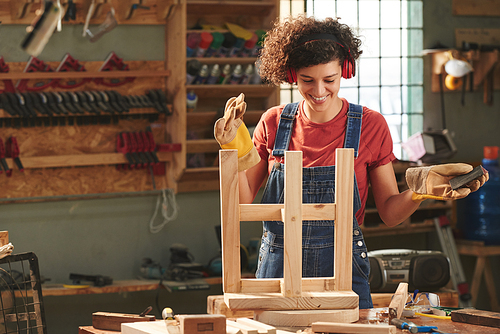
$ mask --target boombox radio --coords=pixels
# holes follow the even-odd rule
[[[442,253],[438,251],[415,250],[401,249],[391,249],[387,250],[379,250],[368,252],[369,260],[371,268],[369,280],[372,292],[394,292],[397,288],[400,282],[408,282],[410,291],[417,289],[421,291],[434,291],[446,285],[450,279],[450,266],[448,258]]]

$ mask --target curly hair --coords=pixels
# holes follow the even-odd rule
[[[274,26],[266,35],[259,57],[260,75],[264,80],[278,85],[287,82],[287,73],[290,68],[297,70],[303,68],[320,64],[325,64],[338,59],[341,65],[347,57],[349,51],[354,62],[362,52],[360,48],[361,40],[355,36],[348,25],[339,23],[337,18],[328,18],[320,20],[302,15],[293,17],[288,17],[282,21],[275,21]],[[348,49],[346,51],[342,46],[331,40],[320,39],[297,45],[299,40],[306,35],[317,34],[321,33],[332,34]]]

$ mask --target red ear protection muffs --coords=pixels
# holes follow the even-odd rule
[[[321,33],[319,34],[313,34],[304,36],[298,40],[296,47],[311,41],[318,40],[331,40],[342,47],[345,50],[347,50],[347,54],[342,66],[342,78],[348,79],[354,77],[355,73],[355,64],[353,59],[350,53],[350,49],[346,48],[346,46],[341,43],[336,36],[332,34]],[[294,68],[289,68],[287,72],[287,82],[292,84],[297,82],[297,77],[296,72]]]

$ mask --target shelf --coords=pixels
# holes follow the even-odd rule
[[[194,90],[198,96],[199,99],[206,98],[215,97],[230,96],[237,96],[241,93],[244,93],[246,97],[266,97],[271,95],[276,92],[276,87],[259,85],[186,85],[186,90]]]
[[[202,153],[217,152],[221,149],[219,145],[215,139],[196,139],[194,140],[187,140],[186,143],[186,151],[188,154],[197,153]]]
[[[11,80],[34,79],[62,79],[71,78],[75,79],[90,78],[116,78],[139,77],[166,77],[170,76],[170,71],[166,70],[155,71],[141,70],[130,70],[128,71],[106,71],[94,72],[86,71],[78,72],[74,71],[68,72],[21,72],[17,73],[13,72],[4,73],[0,73],[0,80]]]
[[[78,167],[102,165],[113,165],[128,164],[128,161],[123,153],[102,153],[98,154],[84,154],[72,155],[50,156],[28,157],[19,157],[25,169],[72,167]],[[158,160],[162,162],[172,161],[172,152],[157,152]],[[18,169],[11,158],[6,158],[7,163],[11,169]]]
[[[257,1],[219,1],[215,0],[211,1],[193,0],[187,0],[187,10],[190,15],[236,15],[255,16],[259,17],[268,15],[275,10],[275,5],[273,2]]]
[[[221,118],[222,114],[215,111],[205,111],[195,112],[197,111],[188,113],[187,114],[188,129],[190,127],[208,126],[212,128],[216,120],[218,113]],[[260,119],[261,116],[264,111],[262,110],[253,110],[249,111],[247,110],[243,118],[246,125],[248,126],[252,125],[256,125]]]
[[[210,57],[194,57],[190,58],[187,58],[187,61],[193,60],[197,60],[201,63],[206,64],[232,64],[230,65],[239,64],[247,64],[251,63],[251,64],[255,63],[256,59],[257,58],[249,57],[228,57],[224,58]]]

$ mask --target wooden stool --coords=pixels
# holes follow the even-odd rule
[[[341,322],[353,322],[359,319],[359,297],[352,289],[352,245],[354,162],[354,149],[336,149],[335,203],[325,204],[302,204],[302,152],[285,151],[285,182],[284,204],[239,204],[239,195],[237,150],[221,150],[219,158],[221,190],[221,226],[224,302],[230,310],[253,310],[255,319],[273,326],[309,326],[313,320],[310,310],[322,315],[330,321]],[[272,220],[284,222],[284,261],[283,278],[253,279],[242,279],[240,260],[240,221]],[[335,220],[334,231],[334,277],[324,277],[302,278],[302,220]]]
[[[491,269],[491,265],[488,256],[500,256],[500,246],[485,246],[483,241],[456,240],[458,254],[476,256],[477,258],[471,286],[472,304],[475,307],[479,290],[483,273],[483,271],[487,290],[490,296],[490,304],[493,311],[499,311],[500,309],[497,297],[495,285]]]

